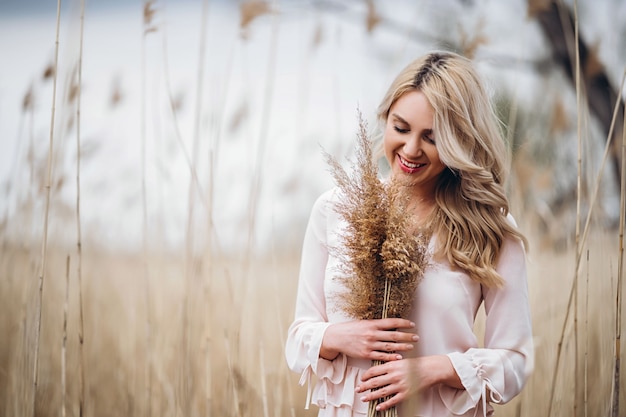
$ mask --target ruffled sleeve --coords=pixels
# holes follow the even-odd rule
[[[344,379],[347,366],[347,358],[342,353],[332,362],[319,357],[322,340],[325,332],[329,325],[324,294],[325,273],[328,260],[327,237],[327,231],[328,211],[332,209],[329,202],[332,190],[321,195],[313,206],[312,211],[306,231],[303,244],[295,313],[295,318],[288,330],[285,353],[288,366],[292,371],[301,373],[300,384],[309,384],[309,394],[307,398],[307,406],[310,399],[311,387],[311,373],[315,374],[321,381],[337,383]],[[315,393],[318,398],[320,393]]]
[[[497,266],[497,270],[506,282],[502,288],[482,288],[486,314],[484,348],[471,348],[464,352],[453,352],[448,355],[466,390],[447,390],[455,392],[442,392],[446,387],[440,388],[441,397],[447,408],[455,414],[463,414],[475,407],[477,412],[480,407],[485,417],[492,408],[487,406],[488,402],[505,403],[520,393],[534,366],[534,353],[528,295],[525,252],[521,241],[508,239],[504,242]]]

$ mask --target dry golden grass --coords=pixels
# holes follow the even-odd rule
[[[284,259],[243,262],[237,259],[224,259],[208,264],[205,259],[196,259],[187,300],[189,311],[187,347],[183,341],[184,262],[180,256],[149,256],[148,267],[152,288],[152,348],[146,346],[146,305],[143,284],[143,256],[92,250],[86,247],[83,254],[83,283],[85,342],[86,416],[146,415],[149,397],[154,415],[189,415],[250,416],[261,415],[265,406],[270,415],[291,415],[290,407],[304,403],[303,393],[297,389],[297,377],[287,370],[282,354],[285,332],[292,314],[291,299],[296,290],[297,256]],[[0,259],[0,300],[4,309],[0,325],[3,342],[0,346],[0,415],[14,416],[31,415],[34,305],[38,259],[37,250],[4,245]],[[50,248],[44,295],[40,358],[40,382],[37,391],[37,416],[58,415],[61,409],[61,361],[63,302],[65,295],[65,263],[69,252]],[[74,260],[70,257],[70,296],[67,345],[68,415],[78,415],[78,296]],[[151,393],[147,392],[148,351],[152,352]],[[268,387],[264,396],[262,386]]]
[[[233,416],[315,416],[315,406],[308,412],[303,409],[305,389],[297,385],[298,376],[287,370],[283,357],[284,334],[292,318],[299,260],[297,253],[247,261],[238,258],[213,260],[208,255],[194,259],[188,295],[188,344],[183,343],[183,314],[185,294],[184,256],[153,254],[148,258],[148,272],[151,283],[151,349],[146,346],[146,309],[142,255],[93,250],[86,244],[83,253],[83,284],[85,340],[85,416],[106,416],[149,415],[169,416],[190,415]],[[584,415],[585,360],[587,372],[588,416],[605,416],[609,408],[613,354],[615,290],[617,263],[617,236],[592,234],[588,261],[583,262],[578,299],[578,363],[575,367],[572,320],[568,326],[555,393],[553,416],[573,415],[575,397],[578,415]],[[0,323],[0,415],[31,416],[34,325],[39,250],[3,243],[0,259],[0,302],[4,309]],[[510,404],[496,408],[498,416],[546,416],[556,351],[575,263],[572,251],[556,252],[539,247],[529,254],[529,283],[536,343],[536,369],[522,394]],[[50,247],[44,291],[37,408],[37,416],[59,415],[62,406],[61,363],[66,261],[70,255],[70,293],[67,350],[67,416],[78,415],[78,294],[74,251]],[[482,333],[480,317],[476,332]],[[147,384],[146,375],[152,375],[151,384]]]

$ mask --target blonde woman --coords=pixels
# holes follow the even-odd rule
[[[394,80],[378,109],[383,135],[383,147],[392,177],[405,185],[411,196],[407,212],[419,225],[432,231],[428,250],[430,261],[417,288],[409,319],[355,320],[346,316],[335,303],[342,282],[336,279],[338,258],[329,249],[338,243],[342,223],[333,207],[337,202],[337,190],[330,190],[319,197],[312,210],[304,241],[294,320],[289,329],[285,357],[291,370],[302,374],[301,384],[309,383],[307,403],[312,402],[319,407],[319,416],[366,416],[368,402],[383,397],[390,398],[379,405],[380,411],[396,406],[401,416],[487,416],[493,413],[492,403],[505,403],[520,393],[533,368],[533,347],[526,274],[525,241],[510,214],[505,188],[507,152],[488,95],[471,61],[452,52],[434,52],[411,62]],[[485,339],[479,343],[473,331],[474,319],[481,303],[486,307]],[[383,365],[372,366],[372,360],[386,361]],[[311,378],[314,374],[317,381],[313,389]]]

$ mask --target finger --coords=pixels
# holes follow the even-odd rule
[[[397,405],[401,402],[401,398],[400,394],[395,394],[384,401],[377,405],[376,410],[381,411],[383,411]]]
[[[385,381],[381,381],[380,378],[388,374],[390,367],[389,362],[381,364],[372,366],[363,373],[361,377],[361,381],[367,382],[365,390],[366,389],[376,388],[378,386],[385,385]],[[377,377],[378,381],[371,381]]]
[[[408,343],[382,342],[379,342],[374,345],[375,350],[382,351],[380,352],[390,353],[402,351],[408,351],[413,349],[415,345]]]
[[[380,329],[410,329],[415,327],[415,323],[414,323],[409,320],[398,318],[388,318],[384,319],[377,320],[377,324]]]
[[[362,401],[370,401],[378,399],[390,394],[391,392],[388,386],[386,386],[381,377],[379,377],[370,380],[359,385],[356,389],[356,393],[365,393],[361,398]]]
[[[394,352],[384,352],[376,350],[370,352],[368,356],[369,359],[374,360],[385,362],[395,361],[403,359],[402,355],[399,354]]]
[[[400,331],[380,331],[374,335],[377,340],[385,342],[392,342],[409,344],[414,343],[419,341],[419,336],[413,333],[409,333]]]

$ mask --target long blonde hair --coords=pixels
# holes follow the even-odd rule
[[[434,110],[433,130],[440,159],[448,168],[441,174],[435,193],[437,207],[432,218],[432,230],[436,237],[435,256],[445,257],[451,265],[465,271],[473,279],[489,287],[500,287],[504,281],[494,268],[505,237],[517,237],[527,246],[526,238],[507,219],[509,205],[504,186],[508,172],[508,153],[498,125],[498,120],[482,82],[469,59],[450,52],[433,52],[416,60],[403,69],[393,82],[378,108],[377,116],[380,122],[385,123],[392,105],[406,92],[418,90],[426,96]]]

